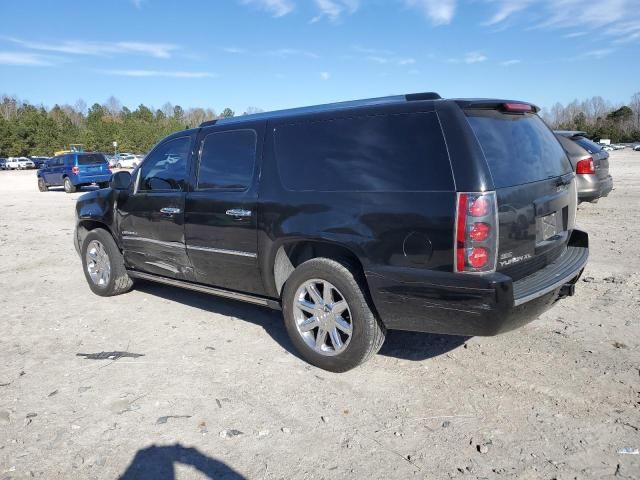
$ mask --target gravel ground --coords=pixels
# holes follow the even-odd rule
[[[591,259],[575,296],[560,303],[533,324],[494,338],[466,338],[392,332],[381,353],[365,365],[345,374],[334,374],[311,367],[298,358],[286,336],[279,313],[164,286],[141,284],[129,294],[107,299],[93,295],[86,284],[72,242],[74,200],[81,194],[38,193],[34,171],[0,173],[0,478],[177,479],[204,478],[514,478],[525,479],[640,478],[640,347],[640,255],[636,244],[640,235],[640,152],[624,151],[611,153],[611,168],[616,188],[608,198],[579,208],[578,223],[591,234]],[[131,356],[93,355],[102,352],[130,352]]]

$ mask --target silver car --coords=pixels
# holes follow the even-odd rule
[[[564,149],[576,173],[578,192],[578,201],[583,202],[597,202],[599,198],[608,196],[613,187],[613,181],[609,171],[609,154],[602,146],[590,140],[584,136],[585,132],[575,131],[555,131],[557,137]]]

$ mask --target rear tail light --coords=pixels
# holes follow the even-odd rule
[[[591,174],[595,173],[595,169],[593,159],[592,157],[588,157],[588,158],[578,161],[576,165],[576,174]]]
[[[495,191],[486,193],[457,193],[457,200],[455,246],[455,272],[482,273],[495,271],[498,247],[498,218],[497,201]]]
[[[78,174],[79,172],[79,168],[78,166],[74,166],[73,168],[72,166],[72,171],[74,174]]]

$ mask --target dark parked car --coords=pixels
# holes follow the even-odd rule
[[[101,153],[95,153],[73,152],[50,158],[43,167],[38,170],[37,174],[39,191],[46,192],[50,186],[64,186],[64,190],[68,193],[72,193],[82,186],[96,184],[105,189],[109,184],[112,174],[105,156]]]
[[[6,164],[6,158],[0,157],[0,170],[3,170],[7,169]]]
[[[30,158],[33,163],[34,163],[35,167],[35,168],[39,169],[43,167],[42,166],[46,164],[46,163],[49,159],[49,157],[41,156],[31,156]]]
[[[75,242],[89,287],[98,295],[109,296],[127,292],[138,278],[281,309],[291,341],[308,362],[331,371],[346,371],[378,352],[388,328],[459,335],[495,335],[533,320],[563,296],[571,295],[588,258],[588,234],[575,228],[576,189],[573,169],[558,141],[537,115],[538,108],[527,103],[499,100],[451,100],[424,93],[265,113],[203,123],[199,128],[177,132],[161,141],[134,171],[115,173],[110,188],[85,194],[77,200]]]
[[[584,137],[585,132],[573,131],[555,131],[558,139],[567,153],[568,157],[574,168],[577,178],[578,198],[580,202],[597,202],[599,198],[608,196],[613,188],[613,180],[609,172],[609,153],[600,145]]]

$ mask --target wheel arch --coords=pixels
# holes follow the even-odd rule
[[[351,249],[344,245],[334,242],[319,240],[291,240],[280,245],[276,251],[272,265],[271,276],[272,281],[278,296],[281,296],[284,285],[297,266],[308,260],[315,258],[327,258],[335,260],[348,266],[353,273],[359,277],[363,285],[368,288],[364,273],[364,269],[363,264],[359,258]]]

